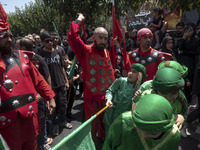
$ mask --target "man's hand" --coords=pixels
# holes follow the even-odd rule
[[[82,13],[78,13],[77,16],[78,16],[77,19],[78,20],[82,22],[85,18]]]
[[[137,90],[135,93],[134,98],[135,99],[143,92],[141,90]]]
[[[109,106],[111,108],[113,105],[112,101],[109,99],[107,99],[106,104],[106,106]]]
[[[65,84],[66,90],[70,89],[69,88],[69,82],[68,80]]]
[[[181,129],[185,119],[184,118],[183,116],[179,114],[175,114],[176,122],[175,123],[179,129],[180,130]]]
[[[53,98],[49,101],[50,102],[46,104],[48,104],[48,108],[50,115],[52,115],[56,107],[56,104],[54,98]]]
[[[36,94],[38,95],[36,97],[38,102],[42,100],[42,96],[41,98],[40,94]]]

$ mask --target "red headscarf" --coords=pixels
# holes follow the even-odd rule
[[[138,40],[144,36],[148,34],[153,35],[150,29],[146,28],[144,28],[140,29],[137,33],[137,40]]]

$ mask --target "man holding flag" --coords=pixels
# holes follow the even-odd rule
[[[83,71],[82,75],[84,86],[84,102],[85,118],[88,119],[97,112],[102,109],[105,105],[105,92],[115,79],[114,74],[113,67],[110,60],[109,51],[105,48],[107,43],[108,33],[106,29],[102,27],[99,27],[94,30],[93,40],[94,44],[90,45],[86,45],[81,39],[78,34],[80,29],[81,23],[85,18],[82,14],[78,14],[78,18],[71,23],[71,27],[69,31],[68,36],[69,43],[73,50],[75,54],[78,61],[82,67],[82,71]],[[97,119],[93,120],[92,124],[92,128],[91,132],[94,143],[96,144],[96,136],[98,131],[99,138],[104,139],[105,137],[105,130],[104,126],[103,121],[104,114],[102,113]]]

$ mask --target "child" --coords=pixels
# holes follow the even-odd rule
[[[132,111],[125,112],[116,119],[111,126],[106,137],[103,147],[103,150],[112,150],[116,149],[123,150],[154,150],[152,149],[159,150],[177,150],[179,145],[180,139],[180,133],[175,123],[175,119],[172,108],[169,102],[165,98],[155,94],[149,94],[151,95],[146,95],[140,99],[140,100],[135,106],[133,103]]]
[[[170,103],[173,109],[173,113],[177,116],[176,125],[181,129],[184,122],[184,118],[183,116],[185,115],[187,108],[187,101],[181,89],[184,85],[185,84],[184,80],[181,75],[177,70],[167,67],[169,68],[163,68],[158,70],[152,82],[152,88],[145,90],[140,97],[138,97],[133,101],[136,102],[142,97],[142,96],[150,94],[157,94],[162,96],[166,98]]]
[[[174,42],[173,38],[169,36],[167,36],[163,39],[162,44],[162,46],[160,50],[161,52],[170,53],[172,56],[172,60],[175,60],[176,62],[176,58],[174,52],[172,48],[173,48]]]
[[[78,84],[77,81],[79,79],[80,75],[77,71],[78,67],[78,66],[79,65],[75,64],[75,69],[73,74],[70,74],[70,71],[72,66],[72,62],[70,60],[69,62],[68,56],[66,53],[64,56],[64,67],[66,71],[67,76],[69,81],[70,87],[68,91],[67,92],[67,107],[68,105],[66,115],[69,119],[72,119],[72,115],[71,110],[75,99],[76,93],[76,89]],[[73,126],[69,126],[70,129]]]
[[[161,16],[163,12],[163,10],[159,8],[154,8],[153,10],[152,17],[153,15],[153,20],[150,24],[150,26],[154,26],[156,28],[156,32],[155,30],[154,34],[156,41],[156,47],[155,45],[154,49],[159,49],[161,45],[160,44],[159,37],[159,33],[163,25],[163,18]]]
[[[117,117],[122,113],[131,109],[132,102],[131,100],[135,93],[139,87],[141,83],[143,83],[146,76],[146,70],[144,66],[140,64],[136,63],[137,64],[132,64],[128,73],[128,77],[121,77],[113,82],[113,83],[108,89],[106,92],[106,101],[107,99],[106,105],[111,105],[109,106],[113,108],[108,109],[105,111],[104,120],[105,128],[107,132],[109,127],[116,118]]]
[[[51,149],[49,145],[47,143],[47,135],[46,120],[46,108],[44,99],[38,94],[37,95],[38,110],[39,118],[40,116],[41,127],[41,131],[38,136],[37,138],[38,150],[49,149]],[[37,69],[39,69],[39,61],[35,55],[34,55],[31,60],[31,61],[36,68]]]

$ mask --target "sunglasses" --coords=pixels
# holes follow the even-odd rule
[[[47,40],[44,40],[45,43],[53,42],[53,40],[51,39]]]

